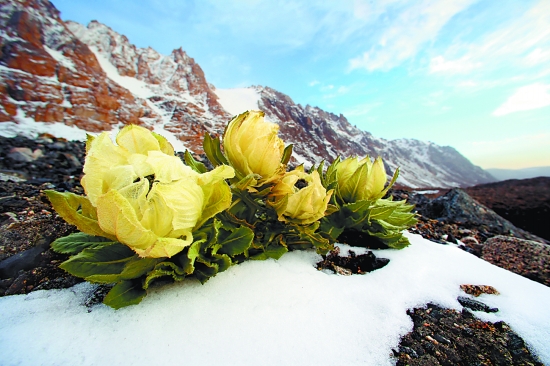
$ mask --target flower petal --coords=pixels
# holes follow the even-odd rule
[[[99,226],[106,232],[117,237],[118,241],[127,245],[135,250],[140,249],[145,250],[155,244],[157,237],[154,232],[143,227],[139,221],[133,207],[124,196],[115,190],[111,190],[98,198],[97,205],[97,211]]]
[[[159,151],[161,150],[159,142],[152,134],[149,130],[143,127],[135,125],[129,125],[125,127],[117,134],[116,141],[118,145],[126,150],[130,153],[135,153],[147,155],[147,152],[153,150]]]

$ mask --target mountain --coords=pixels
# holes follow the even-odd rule
[[[259,109],[264,111],[268,120],[279,124],[281,137],[288,143],[294,143],[295,162],[309,166],[324,159],[330,162],[338,156],[383,156],[388,172],[393,172],[398,166],[401,170],[399,184],[411,187],[439,187],[470,186],[495,180],[491,175],[471,163],[453,148],[411,139],[389,140],[378,138],[351,125],[343,115],[336,115],[314,107],[295,104],[290,97],[269,87],[256,86],[244,89],[217,90],[208,83],[200,66],[180,48],[167,55],[162,55],[151,48],[137,48],[126,37],[94,20],[87,27],[71,21],[63,22],[54,6],[46,0],[0,0],[0,100],[0,132],[5,135],[46,130],[59,134],[69,126],[74,131],[98,132],[115,129],[127,124],[139,124],[163,134],[179,149],[189,149],[196,153],[202,153],[202,138],[205,133],[221,135],[228,120],[234,115],[248,109]]]
[[[498,181],[502,181],[512,179],[527,179],[539,177],[550,177],[550,166],[544,166],[542,167],[534,167],[514,170],[510,169],[495,169],[497,168],[490,169],[486,169],[486,171],[496,178]]]

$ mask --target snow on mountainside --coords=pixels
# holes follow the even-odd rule
[[[137,48],[124,36],[94,20],[87,27],[71,21],[63,22],[54,6],[46,0],[0,0],[0,115],[0,134],[9,135],[25,131],[53,131],[60,125],[65,127],[59,134],[72,135],[72,130],[96,132],[115,130],[126,124],[139,124],[166,135],[178,149],[188,149],[202,154],[202,140],[205,133],[221,135],[230,117],[249,109],[259,109],[265,111],[267,119],[280,125],[280,134],[286,143],[294,144],[295,157],[298,162],[310,165],[324,160],[331,161],[338,156],[384,156],[388,172],[401,168],[400,183],[412,187],[432,187],[469,186],[494,180],[489,174],[472,164],[454,149],[414,140],[384,140],[353,127],[342,114],[338,116],[315,107],[296,105],[289,96],[267,87],[255,87],[240,89],[216,90],[208,83],[200,66],[180,48],[165,57],[151,48]],[[42,127],[30,128],[33,123]]]

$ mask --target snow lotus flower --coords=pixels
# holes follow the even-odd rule
[[[210,172],[200,174],[194,171],[175,156],[173,147],[165,138],[142,127],[132,125],[124,128],[118,133],[115,145],[105,131],[97,137],[89,136],[86,147],[87,151],[82,182],[89,204],[79,205],[87,208],[89,218],[96,221],[102,236],[113,238],[134,250],[139,256],[156,258],[173,256],[193,242],[193,231],[210,218],[228,207],[231,202],[231,193],[225,179],[234,177],[234,170],[227,166],[220,166]],[[91,230],[77,219],[74,223],[81,231],[98,236],[97,227]],[[65,218],[71,214],[57,209],[55,199],[52,202],[57,211]],[[95,207],[95,213],[89,206]]]
[[[383,197],[391,185],[385,187],[387,179],[384,165],[382,160],[379,156],[373,163],[368,156],[360,160],[356,157],[348,158],[338,163],[336,167],[336,177],[338,185],[338,193],[345,202],[350,203],[365,200],[376,200]]]
[[[230,164],[238,173],[236,174],[242,178],[251,175],[260,175],[259,183],[264,183],[276,180],[284,173],[285,167],[281,162],[283,157],[285,148],[283,140],[278,137],[279,125],[264,121],[264,113],[260,111],[248,111],[239,115],[230,121],[224,134],[223,143],[225,153]]]
[[[321,182],[319,174],[316,170],[310,174],[304,172],[303,166],[299,166],[295,170],[286,173],[276,185],[272,189],[270,195],[270,203],[275,209],[278,215],[280,221],[296,223],[305,225],[310,224],[322,218],[327,210],[328,204],[333,191],[326,191]]]

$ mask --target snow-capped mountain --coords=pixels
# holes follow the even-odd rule
[[[308,166],[325,159],[330,162],[338,156],[383,156],[388,172],[393,172],[398,166],[401,170],[400,183],[410,187],[435,187],[468,186],[495,180],[488,173],[475,166],[451,147],[442,147],[432,143],[406,139],[391,141],[375,137],[352,126],[343,115],[338,116],[315,107],[296,105],[289,96],[267,87],[258,86],[242,89],[217,90],[208,83],[200,66],[180,48],[165,57],[151,48],[138,48],[106,25],[93,21],[87,27],[71,21],[63,22],[54,6],[48,0],[0,0],[0,133],[10,134],[40,131],[63,134],[68,126],[91,132],[108,131],[130,123],[139,124],[166,135],[177,149],[189,149],[197,153],[202,153],[202,140],[205,133],[220,135],[231,117],[248,109],[259,109],[265,111],[267,119],[280,125],[280,134],[286,143],[294,143],[294,158]]]
[[[236,114],[239,110],[259,109],[265,112],[268,120],[279,124],[281,137],[288,143],[294,144],[294,156],[307,166],[325,160],[330,162],[339,156],[383,156],[387,172],[400,168],[400,177],[398,182],[409,187],[437,187],[470,186],[494,180],[487,172],[474,165],[452,147],[443,147],[433,143],[410,139],[387,140],[375,137],[369,132],[362,131],[350,124],[343,115],[336,115],[308,105],[304,107],[294,103],[290,97],[268,87],[257,86],[252,88],[220,90],[216,91],[223,107],[231,113]],[[233,104],[241,108],[232,109]]]

